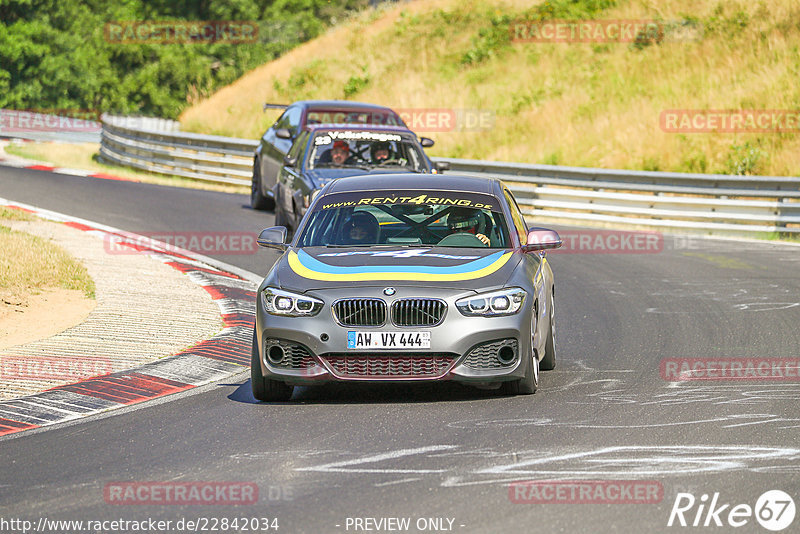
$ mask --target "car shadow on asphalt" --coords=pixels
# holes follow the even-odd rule
[[[388,383],[384,384],[368,383],[330,383],[318,386],[295,387],[291,400],[284,402],[259,402],[252,395],[250,380],[240,384],[221,384],[225,386],[239,386],[227,397],[232,401],[251,404],[356,404],[413,403],[451,401],[471,401],[506,397],[498,390],[484,390],[455,383]]]

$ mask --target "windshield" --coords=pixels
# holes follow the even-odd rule
[[[495,199],[491,196],[467,193],[403,191],[395,193],[391,192],[348,193],[328,195],[317,202],[299,241],[299,247],[318,246],[433,246],[475,248],[510,248],[510,241],[505,219]]]
[[[355,131],[317,132],[314,138],[307,166],[308,169],[331,167],[358,167],[367,168],[380,167],[404,169],[414,172],[428,172],[428,166],[420,151],[411,139],[394,133]]]

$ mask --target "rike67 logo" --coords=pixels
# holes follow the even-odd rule
[[[709,494],[703,494],[698,500],[692,493],[678,493],[669,516],[667,526],[718,527],[726,526],[736,528],[749,524],[753,518],[764,528],[770,531],[782,531],[792,524],[795,517],[796,509],[794,501],[791,496],[780,490],[771,490],[764,493],[757,499],[754,507],[743,503],[734,505],[720,501],[720,493],[715,492],[709,501]]]

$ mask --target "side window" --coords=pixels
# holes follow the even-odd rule
[[[302,133],[295,141],[290,150],[288,154],[291,157],[298,158],[298,164],[300,159],[303,155],[303,150],[307,144],[308,138],[309,133],[307,131]]]
[[[510,209],[513,222],[519,236],[521,245],[527,244],[527,238],[528,228],[524,220],[524,218],[518,206],[516,201],[510,191],[504,188],[504,193]]]
[[[302,109],[299,107],[294,107],[288,109],[285,115],[287,115],[287,125],[283,127],[288,128],[293,136],[297,134],[300,124],[302,113]]]

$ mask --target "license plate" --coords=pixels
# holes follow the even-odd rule
[[[430,348],[430,332],[398,332],[360,331],[348,331],[348,349],[426,349]]]

